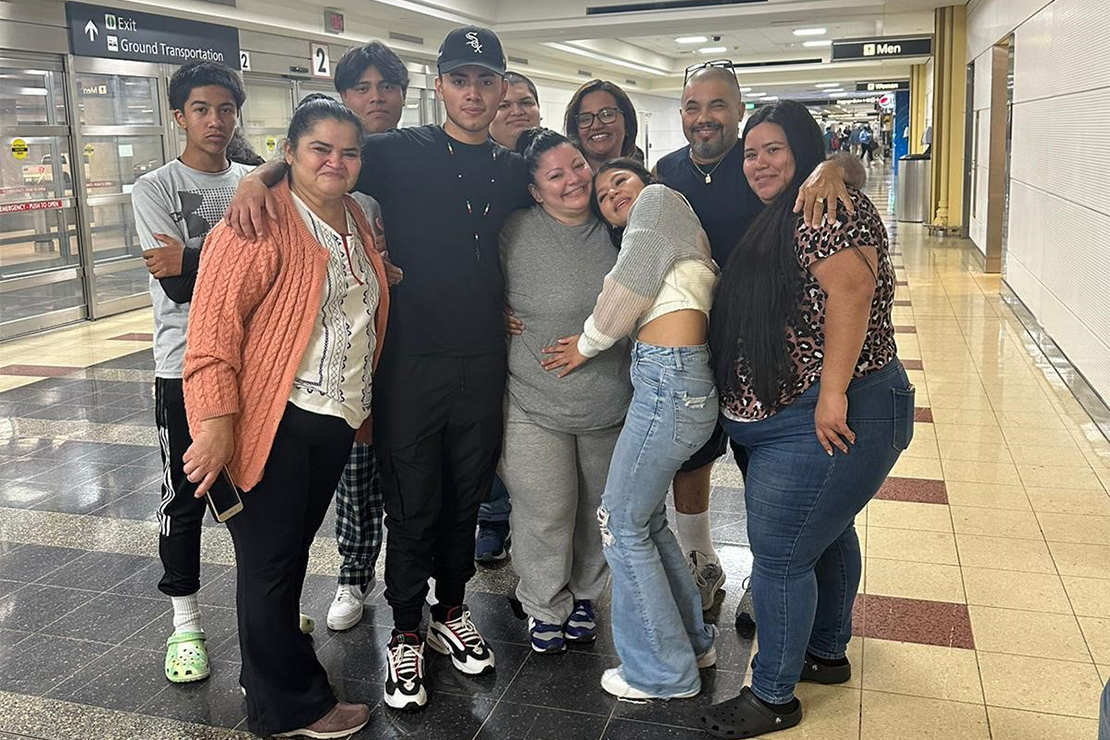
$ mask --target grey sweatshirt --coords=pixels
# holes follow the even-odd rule
[[[565,377],[557,378],[557,371],[545,371],[540,363],[545,357],[541,350],[561,338],[577,334],[593,308],[603,280],[616,261],[617,253],[604,226],[596,218],[581,226],[564,226],[538,206],[514,212],[500,232],[500,250],[506,290],[506,302],[525,326],[522,336],[513,336],[509,342],[507,395],[537,424],[561,432],[582,432],[612,427],[623,420],[631,399],[627,340],[621,340],[613,350],[594,358]]]
[[[181,378],[189,307],[199,264],[200,249],[207,234],[222,218],[240,180],[253,167],[234,163],[224,172],[212,173],[195,170],[176,159],[138,179],[132,192],[132,202],[138,236],[143,250],[165,246],[153,238],[156,233],[170,235],[185,245],[181,276],[159,280],[151,276],[149,283],[155,321],[154,336],[155,374],[161,378]]]

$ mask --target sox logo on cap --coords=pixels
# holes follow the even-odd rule
[[[476,32],[468,32],[465,36],[469,45],[474,49],[475,53],[482,53],[482,46],[477,36]]]

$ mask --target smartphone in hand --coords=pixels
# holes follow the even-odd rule
[[[217,522],[225,522],[243,509],[243,505],[239,490],[225,466],[221,471],[216,480],[205,494],[206,501],[213,516]]]

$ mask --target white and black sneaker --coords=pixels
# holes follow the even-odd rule
[[[470,619],[470,613],[465,605],[452,607],[442,623],[433,615],[430,620],[427,637],[427,645],[441,654],[449,655],[455,668],[464,673],[471,675],[481,675],[495,670],[495,656]]]
[[[409,711],[423,708],[427,702],[427,694],[424,684],[424,644],[418,635],[411,633],[395,634],[387,646],[387,659],[388,667],[384,685],[384,701],[387,706],[398,710]]]

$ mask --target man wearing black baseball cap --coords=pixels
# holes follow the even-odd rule
[[[498,37],[488,29],[470,26],[450,32],[440,48],[435,88],[445,106],[446,123],[401,129],[367,137],[362,153],[363,166],[355,190],[374,197],[381,206],[391,261],[404,270],[404,280],[392,289],[390,323],[375,376],[374,443],[381,471],[387,525],[385,595],[395,616],[384,689],[385,705],[398,709],[418,709],[426,704],[423,639],[419,631],[430,576],[435,578],[437,603],[432,609],[426,644],[449,656],[455,668],[471,676],[494,670],[494,655],[472,622],[464,601],[466,584],[476,571],[473,558],[478,507],[488,493],[501,447],[506,357],[502,311],[504,291],[498,243],[500,229],[511,211],[531,204],[523,160],[489,139],[489,128],[504,93],[505,56]],[[236,231],[247,236],[267,228],[268,190],[284,173],[283,165],[260,166],[240,187],[226,217]]]

